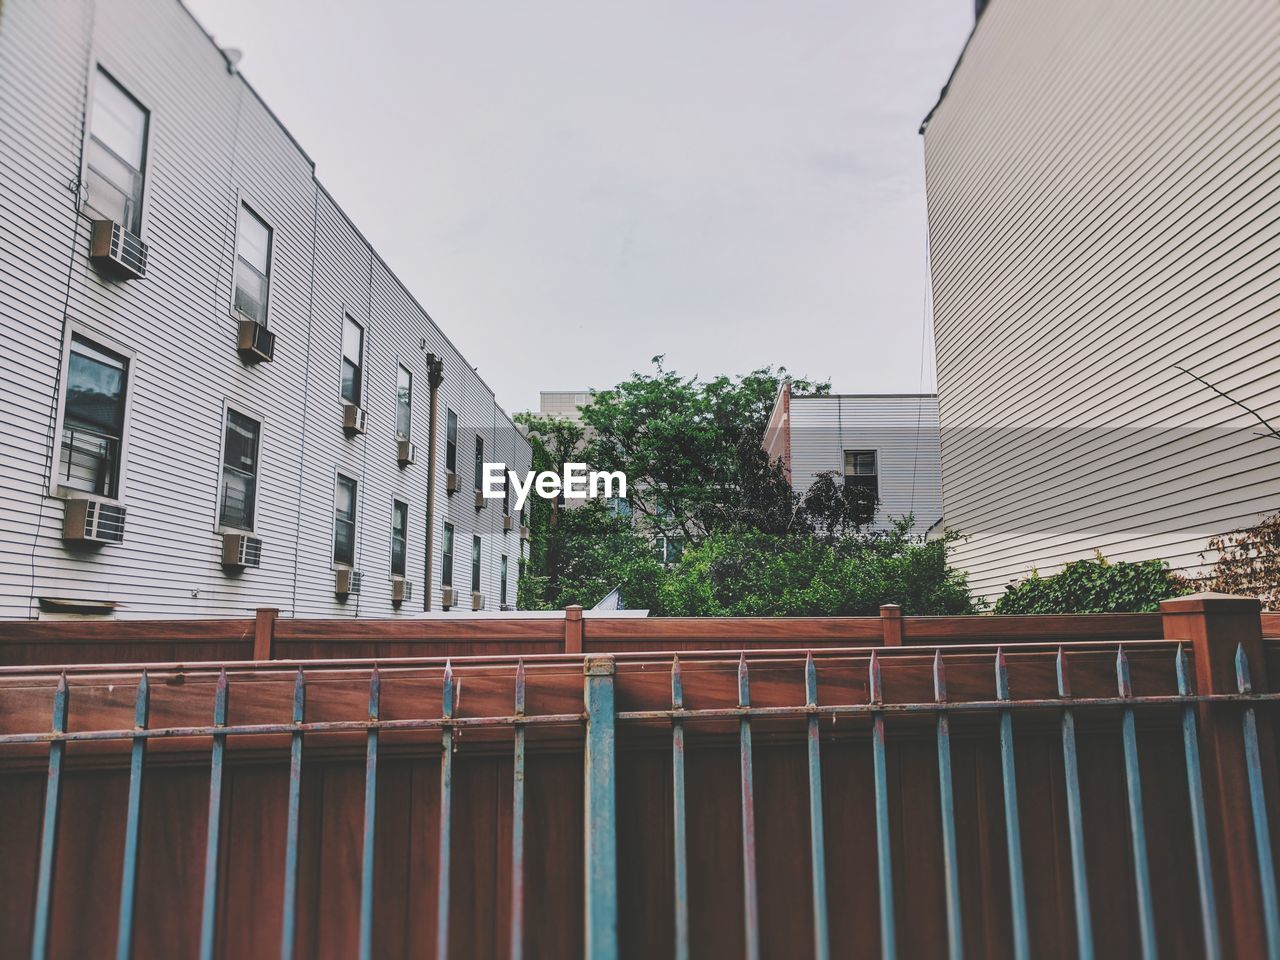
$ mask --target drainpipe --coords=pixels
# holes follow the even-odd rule
[[[433,590],[433,567],[435,508],[437,438],[436,434],[438,389],[443,382],[442,359],[433,354],[428,354],[426,359],[429,391],[428,468],[426,519],[426,536],[425,567],[423,595],[424,611],[430,612],[432,608]]]

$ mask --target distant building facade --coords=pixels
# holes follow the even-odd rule
[[[794,395],[789,382],[782,383],[766,432],[763,445],[771,460],[779,460],[794,490],[803,495],[821,473],[836,473],[846,484],[856,484],[874,492],[880,502],[872,528],[887,529],[896,518],[913,516],[912,534],[925,535],[936,528],[942,516],[941,477],[937,396],[930,394]]]
[[[578,391],[541,391],[539,413],[543,416],[553,417],[569,420],[579,424],[583,422],[581,409],[590,405],[594,397],[594,391],[580,390]]]
[[[285,616],[388,617],[514,605],[522,546],[520,526],[500,500],[479,500],[479,463],[488,460],[528,470],[530,449],[484,383],[316,180],[312,162],[178,0],[103,0],[81,3],[8,0],[0,18],[0,209],[0,322],[9,336],[0,389],[7,427],[0,437],[0,618],[110,614],[123,617],[242,616],[257,607],[278,607]],[[495,337],[493,350],[520,349]]]
[[[1280,83],[1280,6],[1235,0],[1211,4],[1169,4],[1159,0],[994,0],[984,10],[939,102],[922,128],[925,152],[946,525],[966,535],[953,555],[980,594],[995,596],[1012,580],[1099,552],[1113,560],[1164,559],[1177,569],[1197,573],[1208,538],[1257,521],[1280,506],[1280,449],[1250,414],[1179,368],[1195,373],[1271,422],[1280,424],[1280,221],[1274,216],[1280,155],[1275,105]]]

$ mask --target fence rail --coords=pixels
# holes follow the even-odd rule
[[[112,942],[117,956],[653,956],[1278,956],[1280,943],[1273,842],[1277,751],[1270,723],[1278,695],[1266,683],[1280,643],[1263,642],[1256,603],[1209,596],[1166,604],[1161,640],[1024,638],[1023,642],[568,654],[202,665],[82,666],[0,669],[0,880],[11,895],[0,909],[0,936],[33,957],[98,955]]]

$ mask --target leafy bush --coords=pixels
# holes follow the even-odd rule
[[[1211,573],[1203,583],[1204,589],[1242,595],[1259,597],[1269,609],[1280,609],[1280,512],[1264,518],[1257,526],[1235,531],[1209,541],[1209,548],[1219,554]]]
[[[902,521],[890,532],[848,537],[830,541],[807,535],[770,534],[745,529],[716,532],[688,550],[660,587],[660,613],[673,616],[830,616],[875,615],[883,603],[897,603],[909,614],[964,614],[976,612],[964,574],[948,568],[946,561],[948,539],[926,541],[908,534],[909,521]]]
[[[995,604],[995,614],[1101,613],[1114,612],[1150,612],[1158,610],[1159,601],[1190,593],[1194,588],[1192,582],[1170,571],[1165,563],[1159,560],[1109,563],[1100,555],[1095,559],[1068,563],[1059,574],[1043,577],[1034,572],[1025,580],[1011,584]]]

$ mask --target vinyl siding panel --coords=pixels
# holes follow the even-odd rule
[[[120,617],[242,616],[257,606],[277,606],[285,616],[406,616],[422,612],[428,392],[424,356],[431,350],[446,357],[446,386],[470,420],[492,423],[499,413],[491,393],[316,181],[312,163],[176,0],[98,0],[97,5],[11,0],[0,7],[0,176],[21,189],[0,191],[0,325],[17,348],[0,373],[0,398],[11,413],[2,451],[6,465],[0,521],[0,617],[35,617],[38,597],[116,601]],[[129,507],[125,544],[74,549],[60,540],[64,506],[49,471],[67,324],[131,351],[127,439],[120,497]],[[100,63],[150,111],[142,235],[151,248],[146,280],[123,282],[103,278],[88,262],[88,221],[76,212],[86,85]],[[217,521],[224,411],[229,406],[262,420],[255,533],[264,541],[262,567],[235,574],[222,571]],[[232,307],[237,210],[243,199],[273,228],[267,324],[277,338],[274,362],[246,365],[235,352],[238,318]],[[333,594],[332,545],[335,470],[360,481],[356,566],[365,573],[363,592],[341,604]],[[365,325],[366,436],[348,439],[341,430],[340,337],[344,310]],[[402,470],[395,459],[394,400],[397,362],[406,362],[415,373],[414,417],[419,462]],[[393,496],[410,504],[408,572],[416,594],[397,611],[390,602],[390,515]]]
[[[1175,368],[1193,370],[1273,421],[1280,419],[1280,189],[1280,10],[1273,4],[1235,0],[1212,5],[1144,0],[1062,6],[1041,0],[995,0],[984,13],[943,100],[924,129],[946,524],[967,536],[954,555],[980,594],[996,596],[1009,580],[1100,552],[1112,559],[1163,558],[1182,571],[1197,572],[1208,537],[1251,523],[1280,504],[1280,463],[1275,442],[1256,435],[1253,418]]]
[[[791,397],[789,420],[790,456],[792,487],[799,492],[807,491],[819,474],[827,472],[843,473],[845,450],[872,450],[876,451],[880,501],[873,527],[885,530],[895,519],[913,515],[912,533],[924,535],[942,516],[938,414],[937,397],[908,395]]]

